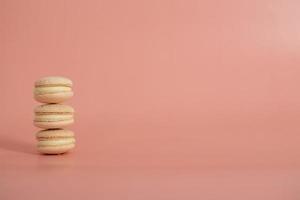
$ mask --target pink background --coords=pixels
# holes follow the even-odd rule
[[[299,91],[300,53],[300,0],[229,0],[225,1],[209,0],[101,0],[97,1],[45,0],[0,0],[0,61],[1,119],[0,134],[0,199],[81,199],[85,198],[124,199],[192,199],[299,200],[300,174],[300,95]],[[76,132],[77,147],[72,153],[61,156],[43,156],[36,153],[34,133],[38,130],[32,124],[34,106],[39,105],[32,98],[33,81],[47,75],[61,75],[71,78],[74,82],[75,97],[68,103],[76,109],[76,123],[69,128]]]

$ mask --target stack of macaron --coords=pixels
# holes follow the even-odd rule
[[[38,141],[37,147],[38,151],[44,154],[61,154],[67,152],[75,147],[75,140],[73,131],[63,129],[74,122],[74,109],[70,106],[63,104],[61,104],[73,96],[72,85],[72,81],[63,77],[53,76],[51,77],[45,77],[35,82],[34,93],[34,99],[43,104],[36,107],[34,111],[35,115],[34,120],[34,125],[39,128],[44,129],[36,133],[36,138]]]

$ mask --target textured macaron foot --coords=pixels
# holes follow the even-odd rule
[[[62,145],[58,146],[40,146],[39,142],[38,144],[38,148],[37,146],[38,153],[39,152],[43,154],[61,154],[69,152],[69,151],[75,147],[75,144]]]
[[[37,141],[38,139],[37,149],[40,153],[47,154],[60,154],[65,153],[69,151],[75,147],[75,141],[74,134],[73,132],[69,130],[59,129],[48,129],[50,130],[45,130],[39,131],[36,135]]]
[[[62,77],[54,76],[50,76],[52,77],[45,77],[35,82],[34,95],[35,100],[42,103],[59,103],[63,102],[67,100],[73,96],[72,85],[73,85],[72,81],[66,78]]]
[[[74,110],[71,106],[60,104],[45,104],[36,107],[34,112],[35,112],[34,124],[36,127],[48,129],[62,128],[67,126],[73,123],[74,119],[73,114],[74,114]]]

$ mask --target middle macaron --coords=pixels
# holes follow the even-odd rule
[[[74,110],[71,106],[60,104],[45,104],[43,105],[37,106],[34,111],[35,112],[34,123],[36,127],[48,129],[61,128],[65,127],[73,123],[74,121]]]

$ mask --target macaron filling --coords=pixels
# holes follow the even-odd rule
[[[35,116],[35,117],[34,121],[37,122],[53,122],[62,121],[73,120],[73,115],[66,115],[62,116],[58,115],[42,115],[38,116]]]
[[[41,141],[48,140],[52,140],[63,139],[68,138],[72,138],[75,136],[54,136],[50,137],[52,136],[43,137],[39,136],[38,138],[37,136],[37,140]]]
[[[38,87],[52,87],[61,86],[68,87],[72,87],[72,85],[70,84],[56,83],[57,84],[52,83],[54,84],[37,84],[35,85],[36,89]]]
[[[34,91],[34,94],[37,95],[51,94],[62,93],[72,93],[72,88],[67,86],[56,86],[46,87],[42,86],[40,87],[36,87]]]
[[[64,86],[68,86],[72,87],[73,84],[71,80],[67,78],[58,76],[47,76],[49,77],[45,77],[36,81],[35,83],[35,87],[44,86],[52,86],[54,85],[55,86],[57,85],[62,86],[60,85]]]
[[[71,112],[37,112],[34,114],[39,115],[73,115],[73,113]]]
[[[74,144],[75,142],[75,138],[64,138],[64,139],[48,140],[40,140],[38,143],[38,145],[39,147],[44,146],[59,146],[63,145]]]

